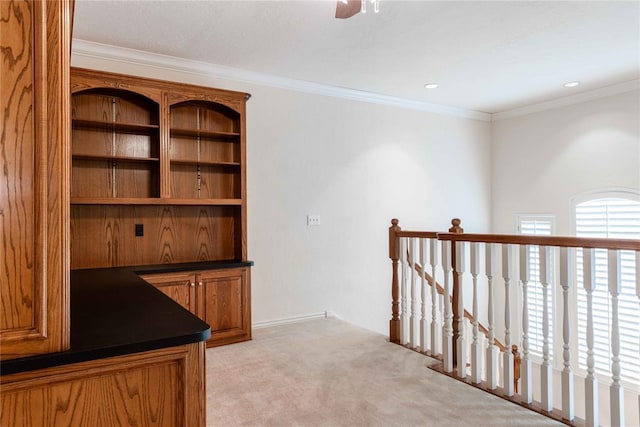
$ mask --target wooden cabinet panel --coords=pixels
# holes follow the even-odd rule
[[[200,279],[203,283],[204,295],[204,316],[210,323],[212,329],[212,333],[221,333],[242,328],[242,277],[234,275],[233,276],[209,278],[202,274]]]
[[[146,281],[150,283],[165,294],[181,305],[181,306],[197,315],[195,276],[193,273],[172,273],[170,274],[160,274],[146,275],[140,276]]]
[[[211,346],[227,344],[251,339],[250,287],[248,267],[238,269],[212,270],[199,273],[197,279],[201,289],[202,300],[199,304],[200,309],[199,316],[211,326],[211,337],[207,344]]]
[[[143,275],[143,279],[152,284],[175,301],[198,316],[211,326],[211,338],[207,341],[207,346],[217,346],[251,339],[251,324],[250,271],[248,267],[239,268],[203,271],[184,273],[174,273]]]
[[[0,425],[17,427],[28,426],[57,427],[91,426],[95,427],[123,425],[186,427],[205,425],[204,342],[187,345],[41,370],[0,377],[2,382],[2,393],[0,399]]]
[[[69,246],[68,218],[69,206],[69,97],[70,15],[71,3],[66,0],[52,2],[24,1],[2,2],[0,7],[2,66],[0,108],[4,113],[2,117],[2,154],[0,160],[2,175],[0,190],[0,259],[4,260],[0,272],[0,337],[1,359],[65,350],[69,345],[68,280]]]

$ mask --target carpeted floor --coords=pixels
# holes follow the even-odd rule
[[[435,372],[426,367],[433,360],[386,341],[386,337],[351,325],[340,320],[329,318],[255,330],[254,341],[207,349],[207,426],[524,426],[561,425],[549,419]]]

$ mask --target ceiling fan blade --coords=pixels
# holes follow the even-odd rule
[[[347,3],[345,3],[341,0],[337,0],[336,12],[335,17],[341,19],[346,19],[351,17],[360,12],[361,8],[361,0],[347,0]]]

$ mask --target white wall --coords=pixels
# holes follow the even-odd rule
[[[460,216],[468,230],[488,231],[490,190],[489,153],[490,123],[480,121],[298,92],[219,79],[209,76],[103,59],[73,56],[71,63],[75,66],[243,91],[253,94],[247,105],[248,192],[249,258],[256,262],[252,272],[253,322],[261,322],[329,311],[355,324],[387,334],[390,315],[390,263],[388,259],[388,228],[391,218],[399,217],[401,226],[412,229],[447,229],[451,217]],[[323,223],[318,227],[306,227],[306,214],[319,214]]]
[[[557,215],[556,234],[572,234],[571,223],[571,198],[595,190],[618,187],[640,190],[640,91],[636,90],[599,99],[518,117],[496,121],[492,125],[492,230],[499,233],[516,233],[515,214],[546,213]]]

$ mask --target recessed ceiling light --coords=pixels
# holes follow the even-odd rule
[[[564,84],[564,87],[569,88],[575,87],[579,85],[581,83],[578,81],[573,81]]]
[[[438,87],[438,84],[436,83],[428,83],[423,86],[427,89],[433,89]]]

